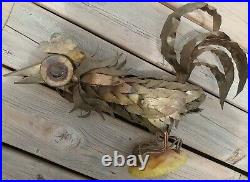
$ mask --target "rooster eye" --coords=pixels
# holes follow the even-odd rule
[[[53,64],[48,67],[47,71],[47,75],[50,76],[51,79],[59,80],[64,79],[67,77],[67,68],[64,64],[58,63],[57,64]]]
[[[54,87],[58,87],[63,86],[69,83],[72,78],[73,74],[73,68],[72,64],[68,58],[62,55],[53,55],[48,57],[42,62],[40,70],[43,80],[49,85]]]

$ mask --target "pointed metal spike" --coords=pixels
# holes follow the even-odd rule
[[[175,128],[177,129],[180,121],[178,120],[176,120],[175,123]]]
[[[116,69],[120,70],[120,69],[126,65],[127,61],[127,56],[124,61],[118,65],[117,65]]]
[[[117,51],[117,54],[115,58],[113,59],[113,63],[107,67],[116,67],[118,65],[118,61],[121,57],[123,54],[124,53],[120,53],[120,55]]]
[[[78,107],[74,106],[73,107],[69,112],[70,113],[74,112],[77,108],[78,110]]]
[[[117,50],[116,58],[118,58],[114,61],[117,61],[110,67],[116,67],[118,64],[118,59],[119,61],[118,57],[119,55]],[[121,52],[121,54],[122,54],[122,53]]]
[[[102,112],[98,112],[102,119],[105,120],[104,114]]]
[[[224,106],[224,102],[226,102],[224,100],[220,100],[221,109],[223,110]]]
[[[86,118],[90,116],[91,112],[91,110],[87,111],[84,115],[82,110],[81,112],[81,115],[77,117],[82,118]]]

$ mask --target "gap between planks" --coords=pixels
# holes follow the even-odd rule
[[[3,29],[7,22],[11,14],[12,10],[14,6],[14,3],[6,2],[2,2],[2,29]]]
[[[160,40],[159,36],[161,27],[165,20],[167,15],[173,11],[158,3],[96,3],[39,3],[38,5],[42,7],[56,15],[61,17],[77,25],[114,44],[156,66],[169,72],[174,71],[168,63],[164,62],[159,50],[160,50]],[[218,86],[211,72],[203,68],[195,68],[195,69],[190,78],[191,82],[202,86],[206,91],[218,97]],[[183,18],[183,21],[180,26],[178,33],[177,43],[179,47],[183,46],[183,43],[194,34],[197,34],[197,31],[205,32],[208,31],[187,19]],[[248,108],[247,99],[248,82],[242,92],[235,98],[234,98],[237,88],[238,78],[237,75],[227,98],[227,101],[237,107],[247,112]],[[217,64],[217,62],[211,54],[203,54],[200,59],[210,60],[213,64]],[[143,18],[140,16],[143,14]]]
[[[3,143],[2,146],[2,175],[3,179],[13,180],[14,179],[23,180],[21,179],[32,180],[39,180],[66,179],[76,179],[80,180],[87,179],[92,179],[81,174],[77,173],[76,172],[47,160],[39,157],[38,156],[19,149],[10,145]]]
[[[48,31],[45,36],[40,34],[43,32],[39,33],[33,32],[35,33],[31,33],[32,40],[35,39],[36,39],[37,42],[42,41],[40,40],[47,40],[50,33]],[[196,146],[195,148],[199,148],[203,146],[197,146],[196,142],[192,141],[194,139],[191,139],[196,137],[192,137],[192,134],[187,144],[190,144],[190,142]],[[24,66],[23,63],[18,63],[18,60],[16,60],[15,63],[16,68],[19,68]],[[112,55],[110,51],[106,51],[106,50],[102,52],[102,56],[106,57],[104,52],[107,52],[106,56],[108,55]],[[89,42],[99,42],[95,40],[88,40],[92,38],[89,38],[87,37],[86,41]],[[26,58],[24,58],[23,61],[28,61],[28,62],[24,63],[26,64],[26,66],[30,65],[28,59]],[[93,52],[93,47],[95,46],[88,47],[87,48],[85,44],[86,49],[90,51],[92,50]],[[148,70],[152,69],[154,67],[147,66],[149,67],[145,66],[142,68],[146,68]],[[183,127],[184,132],[187,128],[191,129],[188,126],[188,124],[185,124],[187,125]],[[220,138],[223,138],[223,135],[226,134],[225,136],[229,136],[224,131],[222,137],[220,135]],[[59,20],[58,25],[63,23],[65,27],[66,25],[66,23],[60,22]],[[189,134],[183,133],[182,134],[183,136],[187,136]],[[206,141],[209,136],[208,134],[208,137],[203,138],[205,139],[204,142],[208,142]],[[132,63],[129,65],[133,65],[132,60],[136,61],[133,58],[130,63]],[[46,30],[51,32],[53,30],[49,30],[48,26]],[[158,70],[154,68],[155,70],[154,74],[157,72],[159,72]],[[47,17],[46,20],[50,21],[50,19],[51,18]],[[192,121],[193,119],[189,117],[189,120]],[[201,120],[199,119],[195,119],[199,122]],[[162,76],[163,72],[161,72],[162,73],[158,76]],[[83,34],[81,37],[87,36]],[[204,119],[203,117],[204,122],[208,122]],[[197,129],[199,130],[202,129],[198,127]],[[30,14],[36,14],[32,12],[31,12]],[[41,26],[40,25],[36,23],[37,26]],[[41,36],[44,37],[41,39],[40,35]],[[136,66],[132,66],[134,67],[138,67],[138,65]],[[218,132],[218,129],[214,129]],[[233,142],[236,139],[232,139]],[[112,46],[111,47],[111,49],[114,49]],[[26,34],[30,32],[25,32]],[[72,34],[77,34],[76,32]],[[36,35],[40,36],[38,37],[36,37]],[[184,121],[185,123],[189,121]],[[204,150],[204,145],[203,147],[203,152]],[[27,36],[25,37],[29,37],[31,36]],[[34,47],[30,49],[34,49]],[[197,132],[196,130],[193,132]],[[27,19],[26,19],[27,21],[29,20]],[[29,47],[26,48],[29,49]],[[30,50],[28,51],[27,49],[28,53]],[[237,138],[236,142],[238,140]],[[237,149],[236,147],[235,151]],[[32,24],[31,22],[30,25]],[[214,147],[217,148],[219,147]],[[36,38],[34,38],[35,36]],[[24,50],[23,52],[25,52]],[[10,64],[9,62],[8,64]],[[199,125],[201,125],[200,123]],[[208,126],[210,126],[209,124]],[[192,132],[192,128],[191,131]],[[211,145],[213,145],[212,143]],[[207,153],[206,151],[205,153]],[[54,21],[55,23],[55,20]],[[138,60],[137,61],[138,63]],[[146,66],[146,63],[145,64]],[[178,135],[178,132],[177,133]],[[186,142],[186,139],[185,140]]]

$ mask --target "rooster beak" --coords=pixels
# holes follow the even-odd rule
[[[16,71],[3,75],[3,77],[14,76],[22,76],[25,77],[19,80],[14,82],[16,84],[29,84],[40,83],[44,83],[44,82],[41,76],[40,71],[41,64],[40,63],[33,66],[30,66],[17,71]]]

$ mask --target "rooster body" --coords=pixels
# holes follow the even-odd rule
[[[129,75],[121,75],[117,70],[117,74],[111,74],[116,69],[112,68],[105,68],[105,73],[103,68],[98,68],[80,76],[81,84],[78,84],[73,90],[74,94],[72,94],[73,100],[76,104],[73,110],[77,109],[81,109],[88,113],[92,109],[98,112],[104,112],[109,113],[112,115],[116,114],[127,120],[141,125],[149,129],[150,131],[155,132],[159,130],[165,131],[169,125],[174,123],[177,124],[186,113],[197,109],[201,105],[205,98],[205,94],[200,87],[187,83],[181,83],[174,81],[163,80],[150,78],[142,78]]]

